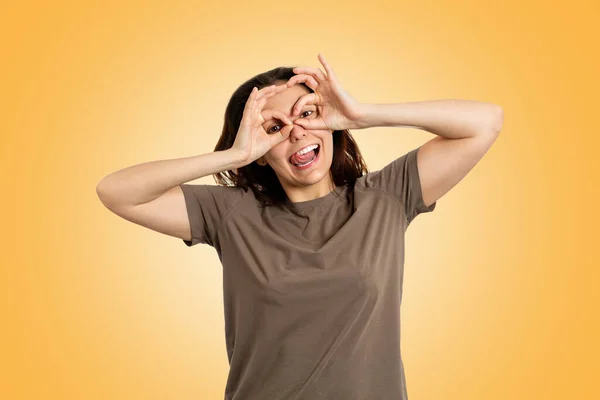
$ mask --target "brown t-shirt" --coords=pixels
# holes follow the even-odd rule
[[[379,170],[358,177],[353,194],[346,185],[338,187],[324,197],[297,203],[288,202],[284,207],[260,207],[251,190],[215,185],[181,184],[191,226],[192,240],[183,242],[188,246],[204,243],[214,247],[222,263],[226,345],[230,367],[225,392],[225,400],[407,400],[407,392],[400,346],[400,310],[402,295],[405,231],[417,214],[434,211],[436,203],[426,207],[423,201],[417,166],[417,147]]]

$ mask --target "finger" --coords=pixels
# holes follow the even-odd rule
[[[291,129],[281,129],[275,134],[269,135],[269,139],[271,148],[288,139],[291,132]]]
[[[310,120],[304,119],[297,119],[294,123],[305,129],[327,129],[327,127],[321,118],[317,118],[319,119]]]
[[[273,85],[260,90],[266,90],[261,93],[255,94],[254,103],[255,104],[260,101],[260,107],[258,107],[259,113],[265,105],[267,99],[275,95],[276,94],[281,92],[286,89],[285,85],[281,85],[277,86]]]
[[[245,104],[244,109],[242,113],[242,119],[241,123],[247,124],[248,123],[252,124],[254,119],[256,118],[255,112],[256,106],[256,101],[254,97],[258,90],[257,88],[253,88],[253,89]]]
[[[267,100],[268,99],[264,98],[257,101],[255,106],[253,110],[253,114],[256,119],[261,124],[265,122],[267,120],[262,116],[261,111],[262,109],[266,103]]]
[[[286,116],[282,114],[281,120],[287,125],[293,125],[293,121]]]
[[[271,115],[280,121],[287,125],[293,125],[293,121],[290,119],[284,114],[279,112],[276,112]]]
[[[257,94],[255,95],[257,99],[261,98],[265,96],[270,97],[275,94],[282,90],[281,86],[279,87],[275,85],[271,85],[263,88],[259,90]]]
[[[295,115],[299,113],[302,108],[306,105],[309,105],[318,104],[318,99],[315,93],[309,93],[299,98],[297,102],[294,105],[292,111],[292,115]]]
[[[291,87],[298,83],[303,82],[305,82],[311,89],[315,90],[319,83],[315,80],[315,78],[310,75],[306,74],[298,74],[289,79],[286,83],[286,87]]]
[[[287,116],[277,111],[272,110],[268,110],[263,112],[262,111],[261,115],[264,119],[264,121],[267,121],[273,118],[274,118],[286,124],[287,125],[292,125],[293,123]]]
[[[310,75],[303,74],[299,74],[294,76],[288,80],[288,81],[285,86],[290,87],[298,83],[302,82],[306,83],[307,86],[314,90],[316,90],[319,84],[315,79],[315,78]]]
[[[277,94],[282,92],[283,90],[287,89],[285,85],[281,85],[276,87],[274,85],[270,87],[265,91],[261,93],[260,92],[260,91],[256,94],[253,103],[257,104],[256,103],[257,101],[264,100],[266,101],[268,98],[272,97]],[[263,102],[259,108],[258,107],[259,111],[264,107],[265,103]],[[268,88],[264,88],[262,89],[266,89]]]
[[[323,71],[321,69],[308,67],[295,67],[294,69],[293,67],[293,72],[297,74],[302,74],[302,73],[311,75],[320,82],[324,81],[328,78],[327,77]]]
[[[265,99],[265,100],[270,98],[277,94],[279,92],[267,92],[269,93],[265,93],[261,96],[256,98],[255,101],[257,101]]]
[[[268,99],[273,96],[273,92],[268,94],[254,100],[254,111],[261,112],[262,112],[263,107],[267,104]]]
[[[255,109],[258,99],[259,101],[261,97],[264,93],[264,89],[266,88],[260,89],[258,89],[255,85],[252,90],[248,98],[246,103],[245,110],[255,111],[253,110]]]
[[[330,65],[325,59],[322,54],[318,53],[318,58],[321,63],[325,69],[329,78],[330,78],[337,81],[337,77],[333,69]]]
[[[264,110],[264,112],[261,108],[261,114],[265,119],[266,120],[273,118],[277,118],[280,119],[281,117],[280,113],[278,111],[272,110]]]
[[[280,92],[284,91],[288,88],[287,87],[284,82],[284,84],[276,85],[272,85],[273,89],[268,93],[270,94],[276,94]]]
[[[267,96],[272,95],[272,94],[277,92],[279,87],[276,85],[269,85],[271,86],[266,86],[261,89],[257,91],[256,96],[258,98],[262,98],[260,97]]]
[[[255,95],[257,91],[257,87],[253,87],[252,91],[251,91],[249,96],[247,100],[244,108],[244,112],[253,108]]]
[[[259,97],[260,93],[258,91],[254,93],[254,97],[251,97],[252,103],[252,109],[255,110],[260,102],[264,100],[266,101],[266,99],[263,95],[263,97]]]

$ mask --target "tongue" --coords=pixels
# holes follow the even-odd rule
[[[312,150],[307,153],[303,155],[298,155],[296,152],[291,158],[291,162],[295,164],[304,164],[313,159],[316,155],[315,151],[313,150]]]

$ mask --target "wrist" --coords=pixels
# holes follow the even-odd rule
[[[237,166],[237,168],[240,168],[248,164],[249,164],[249,157],[246,153],[239,149],[233,147],[226,150],[231,157],[234,161],[234,162]]]
[[[369,103],[361,103],[359,109],[359,117],[355,121],[355,129],[363,129],[370,128],[376,126],[376,122],[374,117],[376,114],[376,105]]]

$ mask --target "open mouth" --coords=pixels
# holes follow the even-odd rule
[[[290,164],[291,164],[295,167],[301,169],[306,168],[313,164],[317,161],[319,155],[320,149],[320,145],[317,144],[315,149],[308,153],[309,154],[314,153],[314,155],[308,161],[307,159],[304,163],[298,162],[293,162],[292,160],[295,156],[291,156],[289,160]]]

